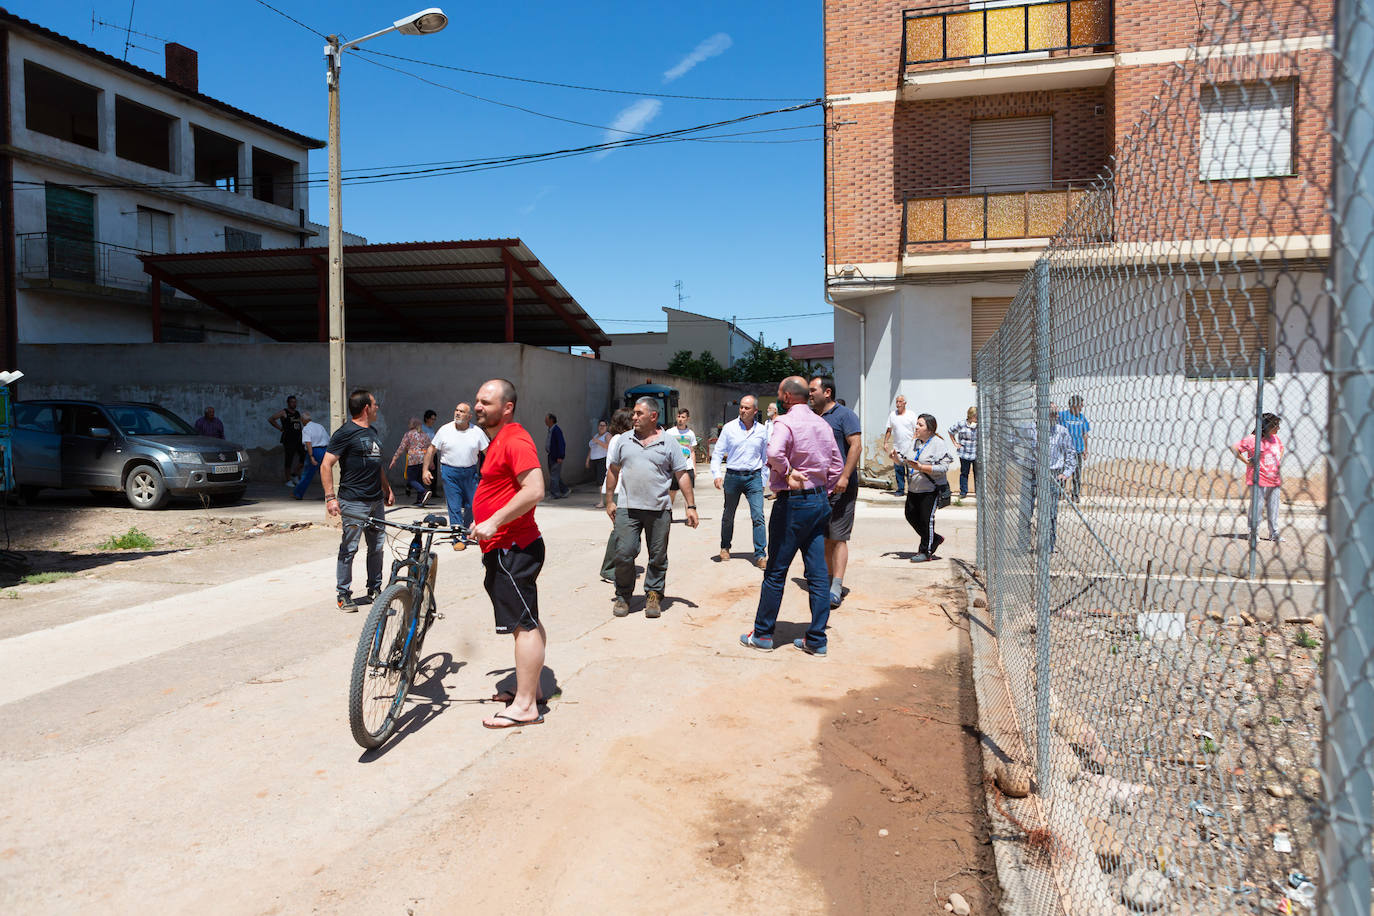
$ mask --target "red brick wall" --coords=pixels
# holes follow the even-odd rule
[[[924,188],[963,186],[968,183],[969,123],[972,119],[1050,114],[1054,117],[1054,179],[1089,178],[1116,158],[1117,181],[1115,223],[1117,239],[1226,237],[1325,233],[1324,190],[1329,185],[1330,153],[1324,126],[1331,102],[1330,57],[1326,52],[1307,52],[1118,68],[1106,87],[908,102],[835,106],[831,121],[849,122],[828,133],[830,263],[891,262],[901,258],[902,196]],[[1198,179],[1198,95],[1201,83],[1291,77],[1298,79],[1294,178],[1204,182]],[[1206,0],[1115,0],[1115,50],[1125,52],[1316,35],[1330,31],[1332,0],[1269,0],[1237,6]],[[826,0],[826,92],[830,96],[898,89],[901,71],[903,3],[886,0]],[[967,245],[921,246],[920,250],[967,249]],[[937,69],[968,66],[959,63],[929,65]]]

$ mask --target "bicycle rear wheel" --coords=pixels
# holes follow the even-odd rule
[[[351,673],[349,696],[349,721],[353,736],[360,746],[369,749],[377,748],[388,739],[394,730],[410,685],[413,670],[405,644],[407,631],[410,626],[412,597],[405,583],[395,583],[381,592],[374,601],[359,638]]]

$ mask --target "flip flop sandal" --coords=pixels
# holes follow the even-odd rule
[[[544,723],[544,716],[541,715],[534,719],[528,720],[518,720],[503,714],[496,714],[491,718],[501,720],[506,724],[491,724],[485,721],[482,723],[485,728],[492,729],[497,729],[516,728],[529,725],[536,725]]]
[[[491,695],[490,702],[500,702],[508,705],[514,702],[515,697],[513,693],[506,691],[502,691]],[[541,696],[536,698],[536,705],[547,705],[547,698]]]

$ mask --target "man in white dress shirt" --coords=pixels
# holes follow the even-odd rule
[[[763,424],[757,421],[757,399],[747,394],[740,400],[739,417],[724,424],[710,462],[715,487],[724,491],[724,508],[721,525],[721,543],[720,560],[729,560],[736,512],[741,495],[747,499],[753,528],[754,564],[762,569],[766,567],[766,527],[763,510],[763,485],[761,473],[765,463],[768,441]]]

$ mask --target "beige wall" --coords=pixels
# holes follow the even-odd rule
[[[18,366],[26,373],[18,393],[24,399],[51,397],[149,401],[163,405],[191,422],[208,406],[215,406],[228,438],[254,451],[255,466],[275,475],[280,461],[266,456],[279,448],[278,434],[266,421],[292,393],[298,397],[298,406],[327,425],[327,345],[318,343],[268,343],[260,344],[90,344],[21,345]],[[518,391],[517,420],[529,429],[543,455],[545,413],[555,413],[568,441],[568,481],[581,481],[588,442],[598,420],[623,401],[622,392],[647,378],[680,389],[681,403],[693,412],[693,426],[701,436],[715,423],[739,396],[733,387],[709,385],[656,372],[518,344],[444,344],[366,343],[347,346],[349,383],[371,389],[382,405],[379,425],[386,449],[395,450],[410,418],[432,408],[447,422],[458,399],[470,402],[481,382],[496,376],[511,379]]]

